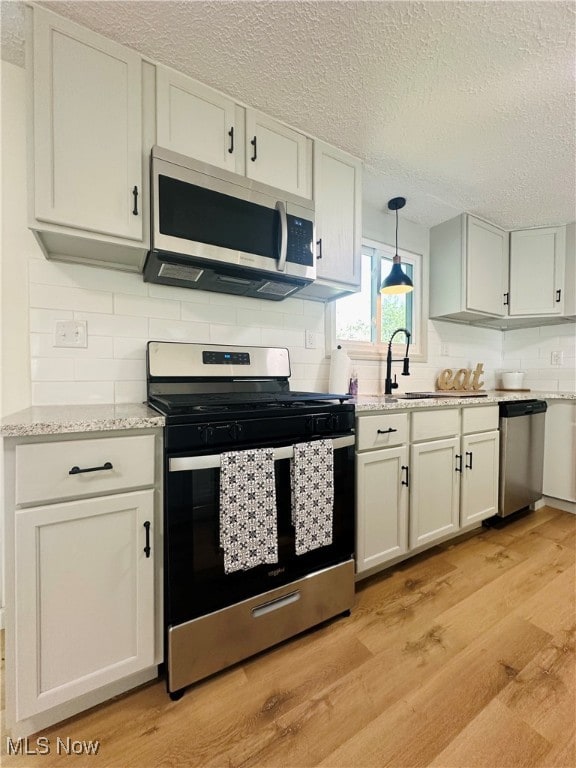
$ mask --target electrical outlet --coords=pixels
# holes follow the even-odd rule
[[[559,350],[551,351],[551,366],[563,366],[563,351]]]
[[[72,321],[62,321],[56,322],[54,341],[53,347],[62,347],[87,348],[87,325],[86,321]]]
[[[305,333],[305,347],[308,349],[316,349],[317,346],[316,335],[313,331],[307,330]]]
[[[444,342],[441,343],[441,348],[440,352],[441,356],[449,356],[450,352],[449,351],[449,347],[448,343]]]

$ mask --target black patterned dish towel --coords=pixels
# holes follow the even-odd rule
[[[271,448],[222,453],[221,459],[220,490],[220,544],[224,552],[224,565],[226,573],[253,568],[258,565],[278,563],[278,543],[274,461],[274,452]]]
[[[296,554],[300,555],[318,548],[332,543],[333,529],[334,486],[333,449],[332,440],[318,440],[294,445],[294,456],[291,465],[292,501],[292,521],[295,528],[295,540]]]

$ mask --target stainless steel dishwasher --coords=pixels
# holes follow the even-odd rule
[[[499,412],[500,418],[500,466],[498,515],[504,517],[527,507],[542,497],[545,421],[546,401],[531,399],[500,404]]]

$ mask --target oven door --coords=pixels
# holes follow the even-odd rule
[[[354,554],[354,434],[333,438],[334,460],[333,544],[296,556],[294,529],[291,522],[290,460],[293,455],[293,446],[263,443],[249,448],[274,447],[276,494],[278,518],[278,543],[279,563],[271,565],[261,565],[249,570],[225,574],[223,552],[220,547],[219,516],[220,454],[167,456],[165,480],[165,599],[166,627],[174,626],[270,590],[326,567],[349,560]]]

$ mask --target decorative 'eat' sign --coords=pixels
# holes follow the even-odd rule
[[[443,391],[451,390],[462,391],[477,391],[481,389],[484,383],[480,378],[483,373],[483,363],[478,363],[475,369],[460,369],[455,372],[451,369],[444,369],[439,375],[436,382],[437,389]]]

